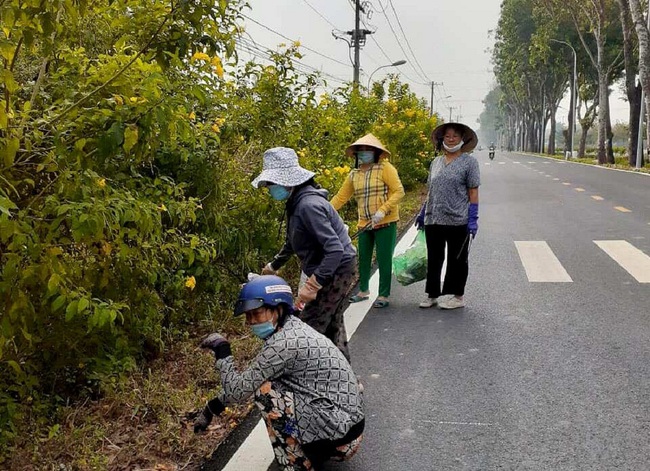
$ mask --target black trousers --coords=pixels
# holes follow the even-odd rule
[[[443,295],[449,294],[463,297],[468,275],[468,259],[469,235],[467,225],[457,226],[439,225],[425,225],[425,231],[427,247],[427,269],[426,292],[432,299]],[[447,267],[443,285],[441,291],[441,273],[443,264],[445,260],[445,247],[447,247]]]

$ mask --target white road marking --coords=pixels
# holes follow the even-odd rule
[[[573,281],[551,249],[545,241],[514,241],[529,281],[532,282],[571,282]]]
[[[256,426],[230,460],[224,468],[224,471],[251,470],[256,470],[263,471],[267,470],[274,460],[274,455],[266,426],[263,420],[260,420]]]
[[[617,206],[613,209],[615,209],[619,211],[624,213],[628,213],[632,211],[622,206]]]
[[[575,191],[579,192],[583,192],[586,190],[582,188],[575,188]]]
[[[266,428],[265,423],[261,420],[256,426],[223,469],[223,471],[266,471],[273,461],[274,456]],[[350,339],[371,307],[378,294],[379,274],[376,270],[370,280],[369,287],[371,293],[368,301],[351,304],[344,314],[344,320],[348,338]],[[400,240],[395,249],[395,254],[403,253],[411,244],[417,233],[417,228],[413,224]]]
[[[448,421],[434,421],[425,419],[420,421],[424,423],[443,425],[449,425],[470,426],[492,426],[499,425],[494,423],[472,422],[468,422]]]
[[[562,184],[566,186],[570,186],[572,184],[569,182],[563,182]]]
[[[650,283],[650,257],[625,240],[611,240],[607,241],[593,241],[597,245],[633,277],[640,283]]]
[[[603,201],[604,199],[603,197],[596,195],[592,195],[591,198],[597,201]]]
[[[499,162],[499,165],[505,165],[505,162]]]
[[[561,179],[557,178],[553,178],[554,181],[558,181]]]

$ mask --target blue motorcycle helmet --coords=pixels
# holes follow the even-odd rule
[[[255,278],[244,285],[241,290],[237,301],[235,305],[234,314],[236,316],[242,315],[251,310],[256,309],[265,305],[274,307],[283,304],[285,305],[284,314],[291,314],[293,311],[293,296],[291,288],[287,282],[280,277],[273,275],[262,275]]]

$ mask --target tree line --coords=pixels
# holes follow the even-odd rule
[[[486,106],[481,118],[482,124],[509,149],[556,153],[556,119],[559,105],[566,93],[576,98],[575,121],[580,131],[578,157],[585,156],[587,133],[594,128],[597,133],[596,153],[599,164],[614,163],[610,106],[610,95],[614,84],[621,83],[629,108],[629,121],[626,152],[629,164],[634,167],[636,161],[640,114],[642,110],[642,89],[650,93],[650,34],[644,14],[648,4],[637,0],[503,0],[495,34],[495,44],[492,53],[496,85],[483,102]],[[567,147],[577,136],[570,123],[565,141]],[[645,93],[645,114],[650,108],[647,93]],[[574,122],[572,106],[568,116],[568,123]],[[573,83],[574,73],[576,78],[575,89]]]

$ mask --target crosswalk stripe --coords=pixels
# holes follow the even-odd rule
[[[650,283],[650,257],[625,240],[610,240],[606,241],[593,241],[597,245],[633,277],[640,283]]]
[[[532,282],[571,282],[573,281],[551,249],[545,241],[514,241],[529,281]]]

